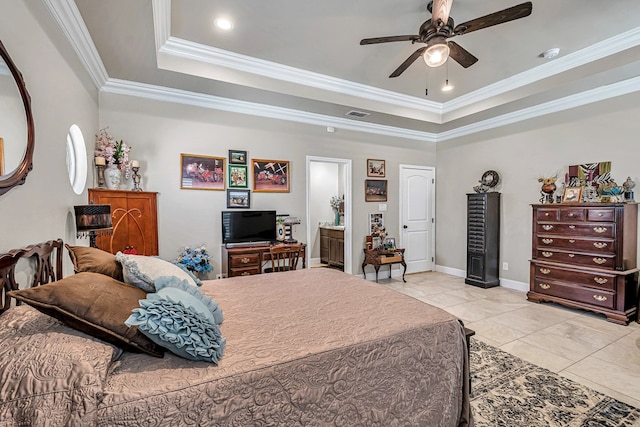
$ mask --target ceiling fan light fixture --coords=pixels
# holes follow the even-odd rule
[[[443,65],[447,60],[449,56],[450,49],[447,43],[443,37],[437,37],[429,41],[428,46],[423,56],[425,62],[427,66],[432,67],[437,67]]]
[[[450,84],[448,79],[447,79],[444,86],[440,89],[444,92],[449,92],[453,90],[454,88],[455,87],[451,84]]]
[[[216,27],[225,31],[229,31],[233,29],[234,28],[234,24],[233,23],[230,19],[224,18],[218,18],[214,20],[214,24]]]

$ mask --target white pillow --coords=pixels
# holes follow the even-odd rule
[[[121,251],[116,254],[116,260],[123,266],[123,272],[124,282],[137,287],[148,293],[152,293],[156,292],[154,281],[160,277],[165,276],[171,276],[176,277],[181,280],[186,280],[190,285],[197,286],[197,283],[189,273],[176,265],[160,258],[147,256],[123,254]]]

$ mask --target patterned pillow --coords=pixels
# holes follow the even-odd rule
[[[135,286],[143,290],[148,293],[152,293],[156,291],[154,284],[155,280],[163,276],[174,276],[181,280],[186,280],[189,285],[197,286],[197,282],[192,277],[189,273],[172,263],[157,257],[125,254],[119,251],[116,255],[116,260],[122,264],[123,270],[124,282]]]
[[[155,281],[155,286],[157,293],[148,294],[147,298],[139,301],[140,307],[132,310],[132,315],[124,322],[128,326],[134,326],[154,342],[181,357],[191,360],[217,363],[222,354],[226,341],[221,335],[219,325],[223,320],[222,312],[217,303],[184,280],[180,280],[174,277],[162,277]]]

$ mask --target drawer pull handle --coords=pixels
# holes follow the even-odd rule
[[[597,233],[603,233],[607,231],[607,228],[605,227],[594,227],[593,230]]]
[[[241,263],[246,264],[250,262],[250,259],[245,257],[246,258],[242,258],[241,261]]]
[[[598,213],[598,217],[602,217],[603,215],[603,213]]]
[[[548,245],[549,244],[553,243],[553,239],[544,238],[546,239],[542,239],[542,241],[543,243]]]
[[[547,213],[545,213],[545,216],[549,216],[550,215],[547,211]]]
[[[573,214],[575,213],[571,213],[567,216],[572,217],[576,216]]]
[[[552,286],[549,285],[544,283],[540,283],[542,284],[539,284],[540,288],[547,290],[548,289]]]
[[[607,298],[606,296],[598,295],[593,295],[593,298],[598,301],[603,302],[607,300]]]
[[[569,254],[567,255],[571,258],[575,257],[575,254]]]
[[[605,263],[607,260],[603,258],[599,258],[599,257],[597,258],[593,258],[593,260],[595,263],[600,265]]]
[[[543,256],[548,258],[549,257],[553,256],[553,252],[543,251],[542,254]]]
[[[574,241],[576,240],[572,239],[567,240],[570,242],[568,243],[572,243],[572,244],[576,242]]]
[[[574,228],[575,230],[575,225],[569,225],[568,229],[569,228],[573,230]]]
[[[597,283],[601,285],[602,285],[608,282],[608,279],[601,277],[595,277],[594,280]]]
[[[553,230],[553,225],[543,225],[542,228],[547,231],[551,230],[552,228]]]
[[[242,276],[246,276],[251,275],[251,273],[246,271],[241,274]]]
[[[607,243],[601,242],[594,242],[593,245],[595,247],[599,249],[600,249],[604,248],[608,246]]]
[[[550,269],[544,268],[540,268],[539,270],[542,274],[546,275],[550,273],[551,271]]]

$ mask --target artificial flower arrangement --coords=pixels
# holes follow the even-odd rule
[[[338,196],[333,196],[330,200],[330,204],[333,209],[337,211],[339,211],[343,202],[344,202],[344,198],[342,196],[342,198]]]
[[[207,251],[206,247],[204,244],[198,247],[186,247],[182,248],[178,258],[172,261],[177,264],[180,264],[189,271],[195,273],[208,273],[212,271],[212,267],[210,263],[210,256]]]
[[[122,141],[124,140],[117,141],[107,132],[107,128],[102,128],[96,136],[96,144],[95,157],[105,157],[107,165],[115,165],[123,172],[126,179],[129,179],[131,175],[131,166],[129,160],[129,151],[132,148]]]

